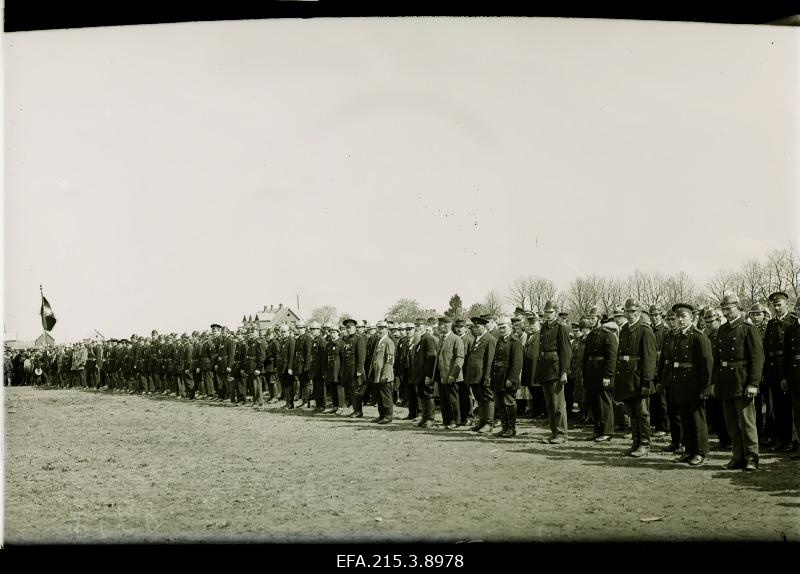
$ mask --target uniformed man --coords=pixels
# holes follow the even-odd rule
[[[474,340],[469,351],[466,355],[464,371],[466,381],[469,386],[478,405],[477,416],[477,423],[469,429],[483,434],[491,432],[494,423],[495,403],[494,393],[491,382],[492,367],[494,360],[496,341],[487,331],[488,321],[483,316],[471,318]]]
[[[661,355],[672,362],[668,371],[661,370],[662,374],[669,375],[670,400],[678,407],[686,451],[675,458],[673,462],[686,463],[691,466],[699,466],[703,464],[709,449],[708,432],[703,401],[711,394],[711,387],[713,363],[713,354],[710,339],[699,329],[693,325],[693,306],[686,303],[677,303],[671,309],[675,313],[678,331],[670,336],[670,349]]]
[[[209,342],[209,349],[211,365],[211,378],[213,391],[211,395],[215,400],[224,401],[227,397],[224,369],[220,364],[220,356],[223,351],[223,343],[221,335],[223,329],[221,325],[215,323],[210,325],[211,332]]]
[[[769,299],[774,311],[774,318],[768,322],[763,340],[763,348],[765,355],[764,377],[765,383],[771,389],[775,425],[774,430],[775,452],[791,452],[797,449],[797,445],[793,443],[792,399],[790,394],[781,388],[780,382],[785,378],[784,343],[784,330],[795,321],[796,317],[789,313],[788,296],[785,292],[778,291],[770,295]]]
[[[277,376],[281,383],[282,390],[282,394],[285,400],[283,408],[290,409],[294,409],[294,366],[293,364],[296,356],[295,347],[295,340],[291,335],[289,326],[285,324],[280,326],[280,338],[277,365]]]
[[[311,391],[311,377],[310,373],[313,351],[313,337],[307,333],[307,327],[304,321],[300,321],[294,325],[297,330],[297,336],[295,340],[295,354],[294,369],[298,383],[298,391],[297,395],[301,402],[300,407],[308,406],[310,409]]]
[[[402,355],[400,359],[403,363],[403,371],[406,382],[406,402],[408,409],[408,413],[404,420],[417,420],[420,416],[421,406],[417,382],[414,378],[413,365],[416,346],[420,339],[424,331],[424,326],[422,320],[418,319],[413,323],[406,323],[406,339]]]
[[[253,406],[258,407],[263,406],[261,376],[261,372],[266,356],[266,347],[259,338],[257,329],[252,329],[249,334],[249,339],[247,343],[247,353],[245,362],[242,368],[242,381],[246,378],[247,384],[239,386],[240,403],[244,403],[245,399],[245,392],[244,388],[252,387],[253,391]]]
[[[462,373],[461,380],[456,382],[459,401],[460,426],[471,426],[474,421],[472,413],[474,406],[470,388],[465,379],[462,366]],[[474,341],[474,336],[466,330],[466,322],[463,318],[455,320],[453,329],[455,334],[461,338],[464,349],[464,364],[466,364],[466,357]]]
[[[179,358],[179,367],[181,375],[179,386],[179,394],[190,400],[195,400],[195,388],[193,374],[194,363],[193,358],[194,345],[185,332],[181,337],[181,342]]]
[[[429,332],[427,323],[422,323],[418,330],[419,338],[412,350],[411,374],[412,384],[416,385],[421,411],[421,419],[417,426],[423,428],[431,428],[435,426],[434,375],[436,367],[436,358],[438,345],[432,334]]]
[[[379,338],[374,347],[369,368],[369,380],[373,387],[373,393],[378,409],[379,416],[371,421],[380,424],[387,424],[393,421],[393,402],[392,398],[394,375],[393,371],[395,352],[394,342],[389,336],[388,324],[383,320],[376,323]]]
[[[754,401],[762,375],[764,363],[764,353],[762,341],[757,329],[752,325],[744,321],[739,308],[739,298],[735,295],[725,295],[722,300],[721,307],[727,322],[719,327],[714,348],[714,395],[722,401],[727,429],[733,444],[733,455],[730,461],[725,465],[725,469],[742,468],[749,470],[756,470],[758,466],[758,439],[756,426]]]
[[[325,411],[327,401],[324,374],[327,363],[327,358],[325,350],[327,342],[322,333],[322,327],[319,322],[312,321],[309,326],[310,335],[312,339],[311,364],[309,370],[309,375],[311,379],[313,388],[313,395],[315,403],[315,413],[321,413]]]
[[[398,359],[400,350],[399,349],[399,344],[405,332],[401,331],[404,324],[387,320],[389,327],[389,336],[394,344],[395,349],[394,372],[395,379],[393,382],[392,401],[394,405],[400,405],[400,398],[399,394],[400,384],[400,377],[398,371],[399,363]]]
[[[276,368],[280,347],[279,343],[276,337],[274,329],[267,329],[265,334],[266,338],[266,353],[264,367],[264,376],[266,387],[269,394],[268,405],[279,401],[278,397],[276,377]]]
[[[611,440],[614,430],[614,423],[612,393],[612,384],[616,371],[618,343],[616,336],[605,328],[600,322],[600,315],[599,308],[593,306],[586,315],[591,329],[586,338],[583,356],[582,366],[583,382],[586,390],[594,431],[593,436],[588,439],[597,442],[605,442]]]
[[[229,395],[230,401],[234,404],[244,405],[246,402],[248,383],[248,365],[249,347],[248,328],[240,328],[233,339],[233,360],[230,364],[231,371],[227,373],[226,378],[229,378],[231,382],[231,387]],[[253,370],[258,367],[253,363]],[[255,354],[251,360],[255,362]]]
[[[727,430],[722,402],[712,395],[706,402],[706,407],[709,424],[712,432],[716,434],[719,440],[719,448],[725,450],[730,449],[732,442]],[[709,339],[713,348],[716,344],[716,340],[719,328],[724,321],[721,311],[710,306],[705,308],[701,317],[705,326],[702,329]]]
[[[662,448],[662,452],[672,452],[679,454],[685,454],[685,445],[679,408],[672,398],[672,384],[674,368],[674,342],[681,328],[678,324],[675,311],[670,307],[665,319],[667,330],[663,338],[656,378],[656,390],[664,392],[667,398],[667,410],[671,439],[670,444]],[[690,321],[692,328],[696,328],[693,321],[694,315],[690,312]]]
[[[759,392],[755,399],[756,421],[760,447],[769,447],[774,445],[773,438],[775,434],[775,423],[774,412],[771,389],[766,383],[764,375],[759,385]],[[766,334],[766,330],[768,323],[768,310],[763,304],[756,302],[750,309],[748,313],[748,317],[750,321],[758,330],[762,338],[762,344]]]
[[[780,383],[781,390],[789,394],[792,400],[792,410],[795,430],[800,430],[800,296],[795,300],[795,315],[792,322],[783,331],[784,339],[784,377]],[[800,453],[795,453],[789,457],[795,460],[800,458]]]
[[[557,320],[557,307],[553,301],[547,301],[543,310],[543,314],[545,322],[540,329],[539,338],[539,356],[534,377],[543,387],[551,435],[543,438],[543,443],[558,444],[566,442],[567,438],[567,418],[564,388],[567,382],[568,373],[571,362],[571,346],[569,340],[569,332],[566,326]]]
[[[202,338],[202,344],[200,354],[200,367],[202,382],[201,398],[211,401],[215,400],[216,396],[214,381],[214,369],[217,356],[214,348],[214,344],[208,331],[204,331]]]
[[[342,367],[340,375],[341,381],[345,389],[350,389],[353,411],[348,417],[355,418],[363,418],[363,398],[366,385],[366,375],[365,371],[366,349],[365,339],[357,333],[357,322],[352,319],[346,319],[343,323],[348,333],[343,337],[342,358]]]
[[[523,360],[523,349],[520,339],[512,337],[512,328],[510,319],[506,317],[499,317],[497,323],[498,333],[491,371],[491,384],[495,397],[495,411],[500,413],[501,429],[492,436],[502,438],[513,438],[516,434],[516,392],[519,387]]]
[[[640,305],[638,301],[629,298],[625,303],[624,309],[627,322],[621,327],[619,339],[617,363],[614,384],[614,398],[624,404],[631,421],[632,433],[632,446],[626,453],[634,458],[648,455],[650,447],[650,420],[647,401],[647,397],[655,392],[654,382],[657,355],[656,342],[651,327],[642,323],[640,316]]]
[[[440,403],[444,429],[457,429],[461,424],[460,404],[458,383],[463,382],[463,369],[465,354],[463,339],[452,331],[452,318],[443,315],[439,320],[439,343],[437,347],[436,369],[434,371],[434,379],[438,386]]]
[[[667,403],[666,394],[662,386],[658,387],[659,381],[656,374],[655,382],[657,390],[654,394],[649,397],[649,408],[651,416],[651,423],[655,431],[653,436],[658,438],[667,436],[670,432],[669,419],[667,412]],[[661,351],[664,337],[667,331],[667,327],[662,320],[663,311],[659,305],[651,304],[649,310],[649,314],[651,321],[651,326],[656,341],[657,351],[657,366],[661,361]]]
[[[342,343],[340,339],[340,330],[337,324],[331,324],[328,326],[329,338],[325,345],[325,356],[324,379],[326,384],[330,385],[331,394],[333,403],[331,408],[325,412],[336,414],[341,409],[345,409],[345,397],[344,388],[340,381],[340,376],[342,364]]]
[[[536,367],[538,363],[539,351],[540,324],[537,312],[531,311],[526,314],[526,341],[523,351],[523,365],[521,377],[521,388],[525,389],[527,410],[522,413],[524,418],[533,418],[539,415],[546,417],[546,406],[542,388],[535,380]]]

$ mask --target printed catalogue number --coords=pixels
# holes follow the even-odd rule
[[[400,568],[413,568],[417,567],[428,568],[460,568],[464,566],[464,560],[463,555],[437,554],[419,555],[409,554],[377,555],[339,554],[337,558],[337,567]]]

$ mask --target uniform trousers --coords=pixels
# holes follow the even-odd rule
[[[300,387],[300,391],[299,395],[302,403],[310,402],[312,395],[312,385],[310,376],[308,372],[305,372],[298,377]]]
[[[702,401],[698,400],[683,404],[677,405],[681,422],[686,455],[696,455],[705,456],[709,450],[709,443],[705,409]]]
[[[439,396],[442,415],[444,425],[461,424],[461,419],[459,397],[459,389],[458,384],[439,383]]]
[[[195,393],[194,382],[191,372],[185,372],[181,374],[178,385],[179,385],[179,392],[181,395],[194,400]]]
[[[422,382],[417,385],[417,391],[422,412],[421,412],[423,420],[427,420],[434,421],[435,415],[434,390],[434,382],[430,381],[429,383]]]
[[[772,391],[769,385],[765,384],[761,384],[759,388],[759,392],[755,399],[756,421],[758,433],[761,440],[768,439],[775,439],[775,421],[774,408],[772,398]]]
[[[661,432],[670,432],[670,422],[667,410],[668,409],[667,402],[666,391],[662,388],[661,392],[657,392],[649,397],[649,408],[651,415],[651,423],[655,430]]]
[[[567,432],[567,414],[564,387],[558,380],[542,383],[551,435],[553,437],[561,436],[566,438]]]
[[[798,440],[798,433],[800,433],[800,395],[792,395],[792,408],[793,412],[794,432],[793,440]]]
[[[380,418],[381,417],[392,421],[393,415],[393,382],[381,382],[371,384],[373,395],[375,398]]]
[[[771,393],[774,415],[774,428],[775,440],[780,444],[792,444],[792,429],[793,425],[792,410],[792,396],[787,392],[780,389],[780,380],[783,376],[771,376],[768,380]]]
[[[230,400],[233,403],[239,402],[244,403],[246,399],[247,387],[247,372],[234,366],[231,373],[226,374],[226,395]]]
[[[650,447],[650,420],[647,397],[634,397],[623,400],[625,407],[630,418],[632,433],[633,447]]]
[[[733,451],[733,461],[749,461],[758,462],[759,455],[758,446],[758,437],[755,418],[755,407],[753,399],[739,397],[731,399],[726,399],[722,401],[728,433],[732,439]]]
[[[478,412],[479,422],[493,426],[494,422],[495,402],[495,393],[493,389],[490,385],[479,384],[475,384],[470,386],[478,404]]]
[[[209,397],[215,396],[214,381],[214,374],[209,370],[201,371],[202,381],[203,383],[201,388],[201,392]]]
[[[516,408],[516,390],[494,390],[495,411],[499,413],[502,429],[506,429],[510,428],[515,429],[516,425],[516,417],[509,417],[509,411],[512,407]]]
[[[672,393],[671,388],[667,387],[665,390],[668,399],[667,406],[667,415],[669,419],[669,424],[671,439],[671,444],[676,445],[685,444],[682,421],[679,407],[672,402]],[[706,435],[707,433],[707,424],[706,426]],[[705,417],[705,410],[704,412],[704,419]]]
[[[460,417],[459,425],[468,425],[468,420],[472,415],[472,399],[469,386],[466,382],[462,381],[454,384],[458,397],[458,407],[459,405],[458,413]]]
[[[587,387],[586,391],[588,396],[589,407],[593,423],[595,437],[604,435],[609,436],[613,435],[614,431],[614,416],[612,394],[611,387],[597,389]]]
[[[354,378],[352,386],[350,388],[350,394],[354,413],[363,413],[363,406],[364,398],[367,387],[363,375]]]
[[[286,402],[286,406],[294,407],[294,375],[291,375],[287,372],[279,374],[282,390],[283,398]]]
[[[92,388],[99,388],[98,371],[95,365],[86,369],[87,377],[87,384]]]
[[[408,380],[406,384],[406,397],[409,413],[409,417],[413,419],[419,416],[420,410],[419,394],[417,385],[413,384]]]
[[[345,408],[346,404],[345,399],[345,394],[343,385],[339,381],[334,381],[330,383],[331,385],[331,392],[333,407],[337,409],[341,409]]]
[[[721,400],[712,397],[706,401],[707,418],[710,426],[716,434],[721,445],[727,445],[731,443],[731,437],[727,429],[727,423],[724,414],[724,407]]]
[[[253,405],[263,405],[262,385],[261,374],[257,375],[253,372],[246,375],[247,384],[245,385],[248,387],[252,386],[253,394]],[[246,398],[246,394],[241,392],[243,388],[240,386],[238,390],[240,395],[237,400],[240,402],[245,402]],[[245,379],[244,375],[241,380]]]
[[[316,409],[325,409],[327,401],[325,384],[324,380],[320,377],[315,377],[313,380],[313,396],[315,403]]]

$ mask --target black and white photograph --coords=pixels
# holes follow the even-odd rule
[[[469,567],[460,549],[479,543],[797,542],[800,538],[800,205],[799,17],[727,22],[493,16],[249,18],[13,30],[4,32],[4,188],[3,545],[441,543],[449,551],[326,556],[330,567]]]

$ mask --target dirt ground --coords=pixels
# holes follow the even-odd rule
[[[729,454],[713,449],[704,466],[696,468],[670,463],[670,455],[657,453],[639,460],[621,456],[629,441],[617,436],[609,443],[584,442],[590,428],[572,429],[572,440],[562,445],[545,445],[539,441],[546,433],[543,421],[521,421],[516,439],[493,439],[464,430],[422,429],[399,419],[406,409],[396,409],[394,424],[379,426],[368,422],[378,411],[366,407],[364,419],[279,410],[274,404],[259,410],[220,403],[183,402],[170,397],[121,395],[106,392],[6,386],[5,390],[5,543],[260,541],[531,541],[800,540],[800,462],[770,453],[762,454],[760,472],[722,471]]]

